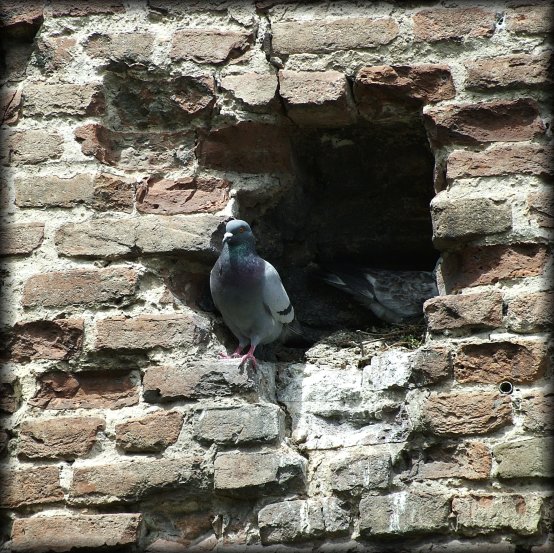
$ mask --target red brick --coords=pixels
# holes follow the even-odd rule
[[[502,312],[503,306],[501,293],[496,291],[458,295],[439,296],[426,301],[424,305],[424,310],[430,332],[468,327],[475,328],[496,328],[502,326]]]
[[[205,489],[208,483],[208,478],[203,469],[204,457],[188,455],[172,459],[155,459],[128,461],[123,461],[113,464],[104,464],[76,467],[73,471],[73,478],[70,489],[70,501],[74,503],[99,504],[119,502],[123,500],[134,500],[155,492],[165,489],[174,493],[180,488],[185,488],[188,492]]]
[[[275,53],[288,55],[289,54],[327,52],[375,47],[392,42],[399,34],[398,24],[390,17],[377,18],[355,17],[333,18],[290,21],[276,21],[272,23],[272,48]]]
[[[419,11],[413,16],[414,34],[416,40],[434,42],[445,40],[460,40],[471,38],[489,37],[493,35],[496,21],[495,12],[477,7],[469,7],[467,8],[428,9]]]
[[[175,314],[167,315],[143,315],[132,318],[118,317],[108,318],[97,321],[95,348],[100,349],[149,349],[157,347],[168,348],[179,346],[191,346],[206,340],[208,329],[207,321],[198,316]]]
[[[554,228],[554,193],[551,189],[530,193],[527,198],[527,203],[531,217],[535,220],[540,227],[549,228]]]
[[[432,393],[426,402],[423,413],[426,424],[430,431],[438,435],[462,435],[485,434],[496,430],[512,423],[512,416],[511,401],[509,396],[501,395],[495,392],[486,392],[466,392]]]
[[[81,150],[84,155],[92,155],[102,163],[113,164],[117,159],[117,154],[114,153],[114,146],[112,138],[113,134],[111,131],[102,125],[95,123],[90,123],[76,128],[74,132],[75,138],[81,145]]]
[[[511,87],[522,87],[527,89],[532,86],[545,85],[551,82],[549,67],[551,63],[551,54],[545,53],[540,55],[518,54],[507,56],[502,56],[467,61],[465,65],[467,72],[467,76],[465,84],[467,88],[484,90]]]
[[[447,178],[452,179],[466,177],[497,176],[511,174],[527,174],[541,176],[554,176],[554,148],[537,144],[509,144],[507,145],[492,145],[484,151],[476,152],[465,150],[454,150],[447,159]]]
[[[221,84],[223,89],[231,91],[234,97],[238,99],[251,108],[276,107],[277,103],[276,94],[278,82],[276,75],[270,72],[266,73],[257,73],[249,72],[235,75],[229,75],[222,77]]]
[[[131,179],[127,179],[119,176],[102,173],[97,175],[94,180],[93,195],[91,202],[91,206],[97,210],[102,211],[121,211],[130,213],[133,209],[134,199],[134,181]]]
[[[298,125],[334,126],[342,126],[353,122],[355,115],[348,82],[342,72],[334,71],[296,71],[280,70],[279,75],[279,94],[285,103],[287,114]]]
[[[14,508],[31,505],[57,502],[64,499],[64,493],[60,485],[59,472],[59,467],[55,466],[44,466],[42,467],[35,467],[27,469],[15,470],[2,467],[1,472],[2,485],[0,489],[0,507],[7,508]]]
[[[469,144],[483,143],[499,141],[508,142],[514,142],[530,140],[537,136],[544,134],[545,128],[540,116],[537,102],[528,98],[522,98],[515,100],[497,100],[473,104],[455,105],[429,108],[423,115],[430,139],[436,144],[448,144],[452,143]]]
[[[0,109],[1,117],[0,124],[12,125],[17,123],[19,119],[21,104],[21,99],[22,97],[21,90],[9,89],[4,89],[0,95]]]
[[[73,16],[106,15],[124,13],[125,9],[123,1],[115,0],[89,0],[85,3],[77,3],[72,0],[56,0],[51,7],[52,11],[51,13],[53,17],[68,16]]]
[[[459,478],[473,480],[489,479],[492,465],[492,455],[488,446],[484,443],[473,441],[465,441],[463,442],[447,442],[427,448],[423,453],[423,460],[416,462],[414,480],[420,480],[450,478]]]
[[[178,214],[207,213],[219,211],[225,207],[228,201],[230,184],[227,180],[214,177],[185,177],[178,179],[162,179],[154,177],[149,177],[143,183],[137,194],[137,210],[144,213],[156,213],[169,215]]]
[[[3,34],[12,38],[27,40],[32,39],[38,30],[43,21],[43,1],[35,1],[21,2],[18,0],[3,0],[0,6],[0,26]]]
[[[415,351],[411,361],[412,365],[412,378],[417,385],[428,385],[437,383],[451,377],[452,371],[452,352],[449,347],[437,346],[429,347],[425,346]]]
[[[520,294],[508,302],[507,317],[507,328],[516,332],[529,332],[547,330],[551,328],[554,324],[554,291],[540,291]]]
[[[197,156],[201,166],[224,170],[251,173],[276,173],[289,172],[291,168],[291,147],[288,134],[284,128],[270,124],[255,122],[243,122],[235,125],[215,130],[200,138],[197,149]]]
[[[554,420],[552,416],[554,405],[554,393],[548,391],[538,390],[526,392],[522,397],[519,406],[519,410],[523,418],[523,428],[528,431],[539,433],[552,433],[554,430]]]
[[[189,60],[201,63],[221,63],[241,55],[250,47],[253,41],[253,34],[245,32],[225,31],[216,29],[189,28],[175,31],[170,52],[170,58],[175,61]]]
[[[44,235],[44,223],[34,222],[32,223],[19,223],[3,224],[0,229],[0,256],[26,254],[30,253],[41,245]]]
[[[105,420],[98,418],[74,417],[58,417],[60,418],[26,420],[21,423],[17,445],[17,453],[19,457],[30,459],[72,459],[85,456],[89,453],[96,441],[97,431],[105,428]]]
[[[450,253],[445,256],[440,270],[448,291],[456,290],[467,287],[491,284],[501,281],[534,276],[543,274],[550,255],[548,248],[540,244],[514,244],[512,245],[502,245],[471,247],[466,248],[458,253]]]
[[[473,344],[464,344],[459,347],[454,364],[454,377],[460,382],[470,382],[490,384],[497,384],[505,380],[517,383],[530,383],[543,376],[547,363],[547,348],[543,342],[532,341],[509,342],[488,342]]]
[[[534,5],[524,5],[506,10],[506,29],[512,32],[534,34],[547,34],[552,32],[552,23],[554,15],[552,7],[549,3]]]
[[[30,164],[39,164],[51,160],[55,160],[60,158],[63,152],[63,137],[55,132],[42,130],[27,130],[15,133],[10,137],[8,146],[10,151],[10,159],[13,163]]]
[[[105,110],[105,101],[102,87],[97,84],[86,84],[82,85],[72,84],[30,84],[25,87],[23,93],[23,113],[26,117],[39,116],[66,115],[97,116],[102,115]]]
[[[21,518],[14,520],[11,537],[11,547],[14,552],[37,553],[42,553],[47,550],[61,552],[84,548],[101,550],[107,547],[136,545],[139,540],[142,521],[142,515],[138,513],[112,514],[89,515],[85,514],[40,516],[29,518]]]
[[[154,35],[150,33],[136,33],[114,33],[109,35],[96,33],[89,37],[85,43],[84,48],[85,52],[91,57],[122,61],[129,63],[147,63],[153,51]]]
[[[65,373],[58,370],[41,374],[37,379],[39,387],[33,398],[29,402],[31,406],[47,409],[73,409],[108,408],[115,409],[138,404],[139,392],[135,381],[128,372],[122,373],[118,371],[90,371],[73,374]]]
[[[34,275],[26,281],[23,292],[23,306],[28,307],[38,306],[45,307],[52,307],[70,305],[91,305],[101,303],[115,303],[119,305],[136,292],[138,274],[134,270],[122,267],[113,267],[97,270],[78,269],[61,272],[54,272]]]
[[[184,419],[184,414],[177,411],[165,411],[159,410],[153,413],[150,413],[141,418],[125,421],[116,425],[115,429],[117,445],[127,452],[157,452],[162,451],[177,441]]]
[[[80,319],[58,319],[53,321],[41,320],[17,323],[13,329],[13,341],[11,345],[11,353],[14,360],[20,362],[28,361],[34,359],[65,360],[80,354],[83,342],[84,322]]]

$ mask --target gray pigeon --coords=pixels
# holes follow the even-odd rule
[[[279,338],[285,326],[294,320],[294,310],[276,269],[257,254],[255,247],[255,238],[248,223],[241,220],[232,220],[227,223],[223,241],[223,249],[210,274],[210,287],[214,303],[220,312],[226,324],[239,341],[239,345],[232,355],[223,357],[239,357],[246,345],[250,344],[248,352],[242,356],[241,364],[250,358],[256,367],[254,352],[258,344],[268,344]]]
[[[435,271],[401,271],[364,268],[346,267],[320,274],[324,281],[350,294],[373,313],[376,317],[386,322],[397,324],[404,323],[423,317],[423,303],[428,299],[439,294],[436,283]]]

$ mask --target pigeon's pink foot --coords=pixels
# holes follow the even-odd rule
[[[223,353],[219,353],[219,357],[222,359],[231,359],[240,357],[243,348],[239,345],[234,352],[230,355],[225,354]]]
[[[247,353],[243,356],[242,357],[240,365],[244,364],[247,360],[251,360],[253,364],[254,367],[257,368],[257,361],[254,355],[254,351],[256,346],[250,346],[250,347]]]

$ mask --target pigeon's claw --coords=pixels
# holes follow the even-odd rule
[[[253,364],[254,367],[257,368],[257,361],[254,355],[254,351],[256,346],[251,345],[247,353],[243,356],[242,357],[240,365],[243,365],[246,361],[251,360]]]
[[[243,346],[239,345],[234,352],[230,355],[228,355],[223,353],[219,353],[219,357],[222,359],[231,359],[240,357],[242,352]]]

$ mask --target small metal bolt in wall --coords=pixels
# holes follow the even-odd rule
[[[513,386],[511,382],[507,381],[503,381],[499,386],[499,391],[503,394],[511,394],[513,391]]]

